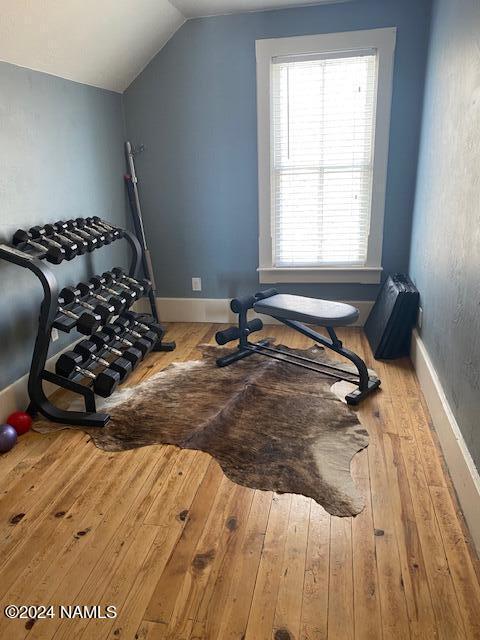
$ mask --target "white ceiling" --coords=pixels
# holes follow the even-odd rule
[[[92,85],[120,92],[124,90],[148,62],[163,46],[186,19],[168,0],[10,0],[1,4],[0,33],[0,60]]]
[[[188,18],[224,14],[245,12],[296,6],[301,6],[315,4],[321,4],[339,0],[169,0]]]
[[[0,60],[83,83],[122,92],[188,18],[218,14],[253,11],[299,5],[318,4],[340,0],[6,0],[1,3],[0,36]]]

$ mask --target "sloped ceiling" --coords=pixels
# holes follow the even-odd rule
[[[222,14],[246,12],[288,7],[328,3],[336,0],[232,0],[170,0],[187,18],[207,16]]]
[[[123,91],[188,18],[211,15],[329,2],[337,0],[256,0],[7,0],[2,2],[0,25],[0,60],[83,83],[119,92]]]
[[[185,17],[167,0],[9,0],[2,4],[2,15],[0,21],[0,60],[92,85],[120,92],[124,90],[147,63],[185,21]]]

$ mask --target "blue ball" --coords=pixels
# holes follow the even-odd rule
[[[15,445],[17,441],[17,432],[11,425],[5,424],[0,426],[0,453],[5,453],[11,450]]]

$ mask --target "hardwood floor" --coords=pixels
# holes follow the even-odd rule
[[[208,454],[159,445],[115,454],[99,451],[81,431],[65,431],[51,435],[27,434],[14,449],[0,458],[0,586],[1,610],[8,604],[116,605],[117,619],[81,620],[10,620],[0,614],[0,639],[132,639],[306,640],[480,638],[480,592],[478,567],[414,373],[407,359],[386,364],[373,361],[361,330],[351,329],[340,332],[346,344],[361,352],[382,378],[382,390],[360,405],[359,413],[370,434],[370,446],[354,457],[351,470],[366,499],[366,508],[356,519],[331,517],[318,504],[302,496],[258,491],[232,484]],[[178,342],[177,352],[152,355],[132,379],[132,384],[174,361],[196,358],[195,345],[212,339],[217,326],[202,324],[172,324],[167,335]],[[268,327],[266,333],[294,347],[308,346],[307,339],[279,327]]]

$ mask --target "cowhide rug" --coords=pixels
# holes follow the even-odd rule
[[[353,456],[368,445],[368,435],[352,409],[340,401],[331,390],[333,379],[268,358],[252,356],[223,369],[215,366],[215,359],[226,352],[225,348],[203,345],[200,349],[204,358],[199,360],[175,363],[139,385],[119,391],[100,407],[111,414],[111,420],[105,428],[85,428],[97,446],[108,451],[118,451],[159,443],[208,452],[218,461],[226,475],[236,483],[256,489],[302,494],[314,499],[334,516],[354,516],[365,506],[350,476],[350,463]],[[329,362],[321,348],[313,347],[308,350],[289,350],[302,355]],[[66,427],[39,419],[33,427],[44,432]]]

